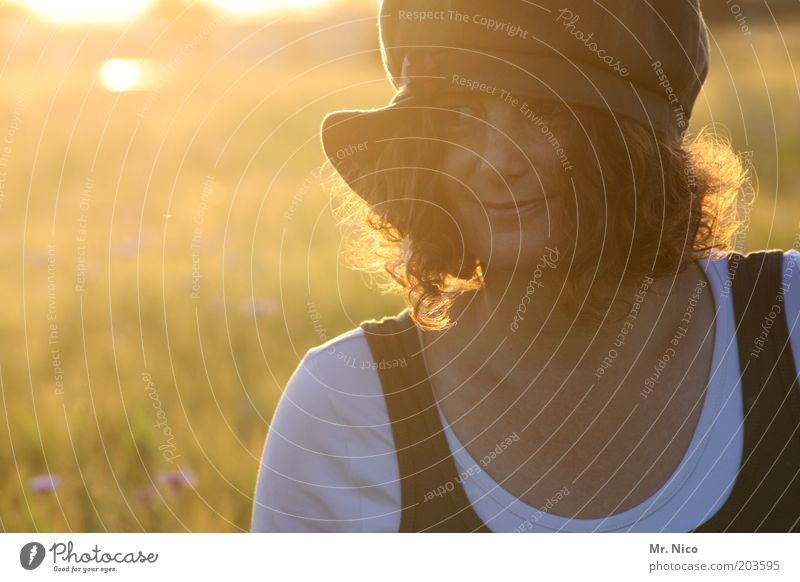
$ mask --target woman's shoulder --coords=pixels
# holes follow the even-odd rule
[[[736,254],[744,256],[761,253],[781,252],[785,257],[789,257],[796,260],[796,259],[800,258],[800,251],[799,251],[793,247],[789,249],[779,248],[760,249],[748,251],[737,250],[735,249],[724,250],[717,248],[713,248],[708,251],[707,260],[711,262],[720,261],[726,261],[730,260],[732,255]]]
[[[794,248],[788,249],[773,248],[747,252],[733,251],[731,250],[725,251],[718,249],[712,249],[707,257],[700,262],[710,267],[721,276],[727,277],[730,270],[736,270],[741,262],[742,257],[755,254],[781,252],[783,255],[782,265],[784,282],[791,281],[800,263],[800,251]]]
[[[308,350],[303,359],[309,363],[317,377],[317,381],[324,382],[340,394],[355,396],[373,396],[380,395],[380,381],[371,351],[363,328],[358,326],[334,337]]]
[[[730,296],[729,290],[732,285],[732,279],[741,267],[742,263],[742,257],[756,253],[782,253],[781,270],[781,293],[779,299],[785,304],[785,318],[800,370],[800,320],[800,276],[800,251],[793,247],[789,249],[774,248],[759,250],[746,253],[739,252],[735,262],[731,252],[718,251],[713,253],[706,259],[707,265],[706,271],[717,279],[718,290],[725,295]]]
[[[792,248],[787,250],[783,250],[784,258],[784,271],[788,271],[790,267],[787,263],[791,262],[791,267],[794,271],[800,263],[800,251],[794,248]],[[784,277],[786,277],[786,273],[784,273]]]
[[[287,382],[277,405],[273,422],[278,422],[299,436],[317,434],[324,441],[342,427],[372,426],[385,420],[386,413],[378,371],[373,368],[370,350],[362,329],[357,326],[307,350],[301,358]]]
[[[341,333],[309,349],[307,353],[316,359],[325,354],[335,354],[342,351],[363,348],[366,344],[363,327],[357,326],[349,330]]]
[[[391,483],[394,476],[393,442],[377,371],[368,366],[361,368],[361,362],[370,360],[368,345],[359,327],[343,333],[307,350],[288,381],[272,418],[259,472],[253,518],[253,531],[363,531],[362,485],[371,483]]]

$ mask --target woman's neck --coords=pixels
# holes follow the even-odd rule
[[[617,333],[633,304],[638,303],[637,314],[639,322],[658,319],[658,313],[663,311],[665,302],[669,299],[670,289],[681,288],[685,273],[657,278],[644,276],[628,278],[622,282],[617,290],[612,289],[595,319],[578,318],[578,307],[566,305],[564,286],[563,266],[546,255],[530,270],[502,276],[487,276],[483,286],[476,291],[460,297],[453,309],[453,319],[462,332],[488,334],[492,337],[507,337],[515,344],[529,345],[532,341],[562,343],[567,335],[577,338],[599,338]]]

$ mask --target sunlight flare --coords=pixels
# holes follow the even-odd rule
[[[283,10],[309,10],[323,7],[331,3],[331,0],[207,0],[208,4],[217,11],[231,17],[238,18],[243,18],[259,16],[271,12],[275,12]]]
[[[99,81],[103,87],[112,92],[121,92],[148,89],[152,84],[154,76],[152,63],[144,59],[125,59],[118,58],[105,61],[98,70]]]
[[[30,0],[19,0],[18,3],[26,7],[34,13],[47,20],[58,23],[69,24],[98,22],[96,23],[124,23],[133,20],[144,13],[154,2],[153,0]]]

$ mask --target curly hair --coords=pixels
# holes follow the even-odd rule
[[[582,170],[571,175],[579,196],[565,204],[566,253],[573,261],[563,283],[563,303],[579,311],[578,316],[597,320],[622,277],[660,276],[682,271],[689,261],[708,257],[714,249],[731,250],[741,223],[739,193],[747,176],[742,160],[732,149],[729,140],[704,127],[696,134],[666,137],[637,122],[595,109],[572,105],[566,146],[572,165]],[[481,287],[484,274],[479,260],[469,251],[437,185],[443,151],[436,139],[438,118],[424,108],[414,115],[417,140],[411,148],[402,139],[389,141],[377,163],[381,171],[365,176],[360,182],[357,195],[331,166],[323,182],[339,205],[334,208],[340,224],[348,225],[347,256],[351,266],[374,276],[383,292],[402,293],[416,323],[427,329],[442,329],[450,324],[449,312],[458,295]],[[581,222],[579,216],[593,217]]]

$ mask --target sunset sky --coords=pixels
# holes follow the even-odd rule
[[[101,24],[123,24],[145,14],[149,10],[164,0],[73,0],[67,2],[61,0],[10,0],[1,4],[22,6],[33,14],[52,22],[63,24],[82,24],[86,23]],[[368,5],[373,3],[377,6],[378,0],[303,0],[168,0],[173,4],[195,4],[204,5],[215,11],[223,13],[232,18],[256,18],[273,14],[277,11],[290,9],[300,11],[334,7],[338,5]]]

